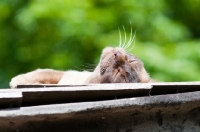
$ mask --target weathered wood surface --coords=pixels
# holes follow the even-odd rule
[[[6,108],[19,107],[21,106],[22,98],[22,92],[18,91],[11,91],[7,90],[9,91],[5,90],[7,91],[1,91],[0,94],[0,109]]]
[[[107,84],[103,85],[83,86],[75,86],[71,87],[68,86],[58,87],[58,85],[54,85],[56,87],[53,87],[53,85],[46,86],[41,85],[41,86],[46,88],[28,88],[14,89],[10,89],[0,90],[0,93],[11,92],[9,93],[17,92],[21,92],[22,96],[22,106],[30,106],[37,105],[65,103],[92,101],[107,100],[108,100],[131,97],[136,97],[147,96],[152,86],[148,84]],[[35,85],[34,85],[30,87],[35,87]]]
[[[70,86],[68,85],[46,85],[48,84],[42,85],[20,85],[18,89],[0,89],[0,108],[5,108],[25,106],[32,106],[37,105],[65,103],[80,102],[84,102],[106,100],[112,100],[124,98],[135,97],[153,96],[157,95],[172,94],[190,92],[196,91],[200,91],[200,82],[173,82],[169,83],[148,83],[140,84],[142,83],[118,84],[106,84],[82,85],[83,86],[77,85]],[[7,96],[6,98],[3,96]],[[16,97],[14,96],[19,95]]]
[[[40,84],[34,85],[36,84],[32,85],[18,85],[17,88],[41,88],[56,87],[77,87],[81,86],[79,87],[86,86],[99,86],[99,85],[104,87],[108,85],[108,86],[111,85],[117,86],[118,85],[133,85],[131,86],[138,85],[146,85],[144,84],[155,86],[185,86],[183,85],[188,86],[193,86],[198,85],[196,86],[200,85],[200,84],[199,80],[198,82],[193,81],[195,82],[163,82],[147,83],[126,83],[122,84],[124,83],[107,84],[98,84],[82,85],[65,85],[49,84]]]
[[[172,94],[183,93],[187,92],[200,91],[200,82],[162,82],[158,83],[148,83],[153,86],[152,87],[150,94],[153,95],[157,95]]]

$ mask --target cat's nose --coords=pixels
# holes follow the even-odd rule
[[[120,51],[115,51],[113,52],[114,56],[114,62],[115,62],[113,66],[114,66],[114,68],[118,67],[124,64],[125,62],[123,55]]]
[[[115,51],[114,54],[115,58],[117,58],[121,56],[121,52],[117,51]]]

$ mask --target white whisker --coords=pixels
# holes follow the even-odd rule
[[[77,70],[82,71],[83,71],[83,69],[75,66],[74,68]]]
[[[121,49],[122,45],[122,40],[120,28],[118,26],[120,40],[119,46]]]
[[[133,38],[132,33],[132,25],[131,28],[131,33],[130,38],[128,42],[126,47],[125,48],[125,49],[129,48],[132,43],[132,40],[133,42],[135,35]]]
[[[122,35],[119,27],[118,26],[119,34],[120,42],[119,43],[119,47],[124,49],[124,50],[128,52],[132,50],[134,48],[135,44],[136,30],[133,36],[132,25],[130,21],[131,28],[130,37],[127,43],[125,42],[127,41],[126,38],[126,30],[124,25],[122,25],[124,33],[124,34],[123,38]],[[130,45],[132,44],[133,40],[134,42],[133,46]],[[123,41],[124,39],[124,43]],[[131,49],[130,47],[131,46]]]
[[[88,68],[95,68],[95,65],[91,66],[93,65],[82,65],[83,67]]]
[[[84,65],[82,65],[83,69],[82,67],[82,71],[94,71],[94,70],[96,66],[95,64],[91,64],[87,63]]]
[[[85,63],[85,67],[86,66],[96,67],[97,64]]]
[[[136,35],[136,31],[135,30],[134,36],[132,38],[131,44],[133,40],[134,42],[133,46],[129,49],[128,48],[129,53],[135,46]]]
[[[122,48],[125,48],[126,46],[126,31],[124,25],[122,25],[124,32],[124,42]]]

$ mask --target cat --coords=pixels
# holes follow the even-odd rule
[[[50,69],[38,69],[34,71],[19,75],[11,79],[10,86],[12,88],[17,88],[17,85],[38,84],[49,84],[72,85],[81,85],[90,84],[113,83],[143,83],[156,82],[152,79],[151,79],[149,75],[145,69],[142,61],[134,55],[129,53],[128,50],[130,47],[135,37],[135,33],[133,36],[132,34],[132,30],[131,28],[131,33],[129,41],[126,44],[126,33],[124,38],[124,42],[122,45],[122,39],[120,30],[119,29],[120,42],[118,47],[107,47],[103,49],[100,60],[98,64],[93,72],[85,71],[78,71],[72,70],[66,71],[62,71]]]

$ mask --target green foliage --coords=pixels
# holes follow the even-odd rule
[[[26,0],[22,1],[18,0],[0,0],[0,62],[1,66],[0,71],[0,88],[8,87],[9,82],[12,77],[18,74],[27,72],[39,68],[50,68],[63,70],[72,69],[87,69],[87,63],[93,64],[98,62],[102,49],[107,46],[118,46],[119,42],[118,26],[124,35],[122,24],[126,29],[126,35],[130,36],[131,27],[136,33],[136,41],[134,49],[131,52],[140,58],[144,63],[151,76],[159,81],[196,81],[200,80],[200,65],[199,67],[200,56],[199,52],[200,48],[200,42],[199,38],[200,34],[200,17],[198,17],[200,10],[199,6],[200,2],[196,0],[192,1],[183,0],[178,2],[173,0],[152,0],[148,1],[142,0],[134,0],[119,1],[109,0],[97,1],[93,0],[77,1],[61,0],[57,1],[51,0],[34,0],[30,1]]]

